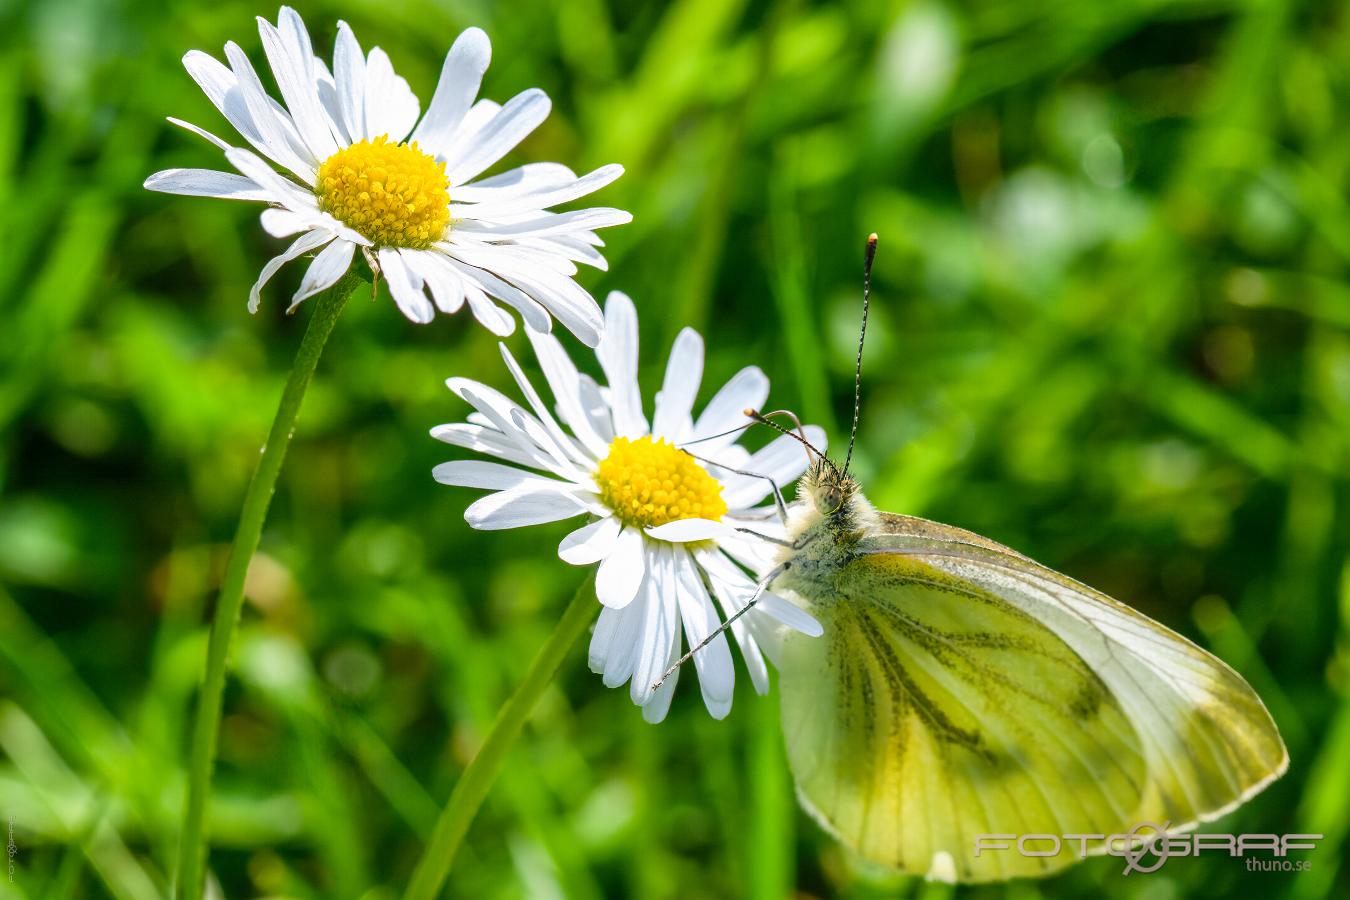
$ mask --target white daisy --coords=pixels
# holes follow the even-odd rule
[[[599,564],[595,589],[602,608],[590,645],[589,664],[611,688],[631,681],[631,695],[649,722],[665,718],[678,673],[653,692],[652,686],[688,646],[694,647],[722,624],[711,597],[730,618],[755,594],[755,578],[771,567],[772,543],[736,529],[742,528],[781,539],[783,532],[773,505],[757,506],[772,492],[771,480],[781,486],[800,476],[808,461],[801,445],[784,435],[752,455],[737,444],[746,407],[760,408],[769,393],[769,381],[759,368],[747,367],[735,375],[694,419],[691,412],[701,379],[704,353],[701,336],[687,327],[676,339],[650,426],[644,414],[637,378],[638,328],[632,301],[616,291],[606,302],[604,336],[595,352],[608,384],[605,388],[577,369],[555,338],[526,329],[555,401],[551,411],[503,344],[501,352],[529,408],[482,384],[465,378],[449,378],[448,387],[476,409],[467,422],[433,428],[434,438],[511,462],[453,461],[436,466],[434,476],[441,483],[494,490],[467,508],[465,518],[474,528],[494,530],[551,522],[585,514],[591,519],[560,542],[559,557],[575,565]],[[767,692],[768,682],[763,652],[779,625],[819,635],[819,623],[791,602],[767,592],[731,628],[757,692]],[[730,711],[735,672],[726,637],[720,634],[693,657],[705,704],[715,718]],[[823,449],[825,434],[808,425],[806,438]],[[735,474],[723,466],[768,477]]]
[[[171,169],[151,175],[144,187],[161,192],[266,202],[261,225],[274,237],[298,236],[284,252],[266,264],[250,293],[249,309],[256,312],[261,288],[284,263],[317,250],[290,307],[338,282],[359,247],[373,270],[382,273],[399,308],[412,322],[430,322],[436,309],[452,314],[467,301],[474,316],[495,335],[511,334],[515,320],[490,298],[511,306],[536,330],[549,331],[553,316],[591,347],[598,342],[602,317],[593,297],[573,280],[578,262],[606,269],[595,229],[631,221],[629,212],[597,207],[558,213],[547,210],[598,190],[622,174],[622,166],[607,165],[580,178],[560,163],[534,163],[474,181],[537,127],[550,113],[550,99],[539,89],[526,90],[503,105],[475,98],[491,55],[488,37],[476,27],[462,32],[449,51],[429,107],[419,120],[419,101],[379,47],[364,54],[347,24],[339,22],[331,71],[314,53],[304,23],[294,10],[282,6],[277,26],[259,18],[262,44],[285,105],[269,96],[244,52],[232,41],[224,47],[229,66],[196,49],[183,58],[188,72],[253,150],[236,147],[187,121],[168,120],[216,144],[239,174],[201,169]]]

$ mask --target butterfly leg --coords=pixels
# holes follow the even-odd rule
[[[794,542],[781,538],[761,533],[749,528],[739,526],[734,528],[737,532],[761,539],[767,542],[784,547],[795,548]]]
[[[777,545],[795,550],[800,550],[819,537],[820,533],[812,533],[804,535],[793,541],[761,533],[749,528],[741,527],[735,527],[736,531]]]
[[[754,607],[769,585],[779,576],[790,568],[791,562],[786,561],[769,571],[759,582],[747,603],[695,646],[674,662],[652,686],[653,691],[657,690],[671,674],[720,635],[729,629],[734,623]]]

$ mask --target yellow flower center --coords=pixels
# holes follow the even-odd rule
[[[721,495],[721,485],[688,454],[663,439],[654,441],[650,436],[645,436],[634,440],[622,437],[614,440],[605,459],[601,461],[594,476],[604,501],[625,524],[643,527],[659,526],[675,520],[691,518],[718,520],[728,511]]]
[[[362,140],[336,152],[320,164],[316,191],[320,208],[372,241],[378,247],[386,246],[424,249],[443,236],[449,222],[449,182],[444,165],[420,150],[417,144],[390,144],[386,135],[370,140]]]

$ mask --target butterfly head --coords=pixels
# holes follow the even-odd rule
[[[822,456],[813,462],[798,482],[797,501],[789,510],[788,537],[799,547],[810,548],[799,551],[820,560],[821,555],[840,552],[877,526],[877,513],[862,493],[858,481],[831,460]]]
[[[807,501],[813,509],[823,517],[829,518],[844,513],[859,491],[858,482],[827,458],[822,456],[814,461],[803,476],[799,484],[799,498]]]

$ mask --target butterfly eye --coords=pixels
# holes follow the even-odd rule
[[[827,487],[818,495],[818,507],[821,513],[827,515],[831,515],[839,510],[842,505],[843,499],[842,491],[835,487]]]

